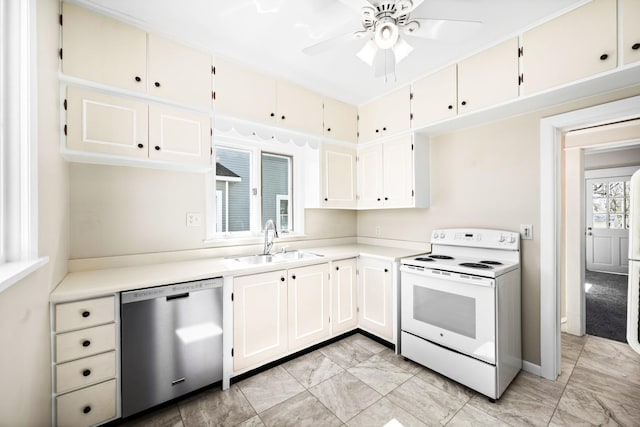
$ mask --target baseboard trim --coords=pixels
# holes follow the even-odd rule
[[[543,376],[541,374],[541,368],[540,366],[527,361],[523,360],[522,365],[522,370],[529,373],[539,376]]]

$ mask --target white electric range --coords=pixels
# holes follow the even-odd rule
[[[402,355],[463,384],[493,399],[498,399],[521,368],[520,241],[518,233],[498,230],[458,228],[435,230],[432,235],[432,253],[401,260],[401,351]]]

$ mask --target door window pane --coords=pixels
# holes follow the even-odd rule
[[[593,202],[593,213],[606,213],[607,211],[607,199],[595,199],[594,197]]]
[[[607,221],[608,215],[606,214],[596,214],[594,215],[593,216],[593,228],[607,228]]]
[[[609,207],[609,213],[622,213],[624,208],[624,198],[615,198],[610,200]]]
[[[292,160],[290,156],[277,155],[273,154],[263,153],[261,157],[262,208],[262,218],[261,223],[263,227],[268,219],[272,219],[277,227],[279,222],[278,231],[283,231],[285,232],[293,230],[292,211],[291,207],[293,203],[292,198]]]
[[[216,192],[219,196],[221,207],[217,207],[216,222],[216,229],[223,232],[235,232],[250,231],[251,227],[250,217],[251,213],[250,187],[251,179],[250,175],[251,167],[251,153],[247,151],[221,147],[216,147]]]
[[[605,183],[596,183],[598,184],[593,184],[592,188],[593,190],[593,198],[597,198],[606,197],[607,195],[607,187]]]
[[[611,214],[613,215],[609,215],[609,228],[612,229],[623,229],[625,224],[624,223],[624,215],[616,214]]]
[[[624,197],[624,182],[610,182],[609,185],[609,197]]]

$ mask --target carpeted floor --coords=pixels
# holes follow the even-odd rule
[[[586,287],[589,288],[586,292],[586,334],[610,339],[626,343],[627,280],[629,276],[623,275],[586,271],[585,276]]]

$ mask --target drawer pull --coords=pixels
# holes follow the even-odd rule
[[[82,346],[85,347],[89,347],[91,343],[90,340],[85,340],[82,342]]]
[[[608,54],[603,54],[600,56],[600,60],[604,61],[604,60],[608,59]]]
[[[636,43],[632,45],[632,49],[635,50],[636,50],[640,49],[640,43]]]
[[[82,312],[82,317],[85,318],[89,317],[90,316],[90,312],[85,310],[85,311]]]
[[[91,375],[91,370],[89,369],[85,369],[84,371],[83,369],[82,375],[85,377],[87,377]]]
[[[86,414],[90,413],[92,408],[90,407],[92,406],[85,406],[83,409],[83,413]]]

